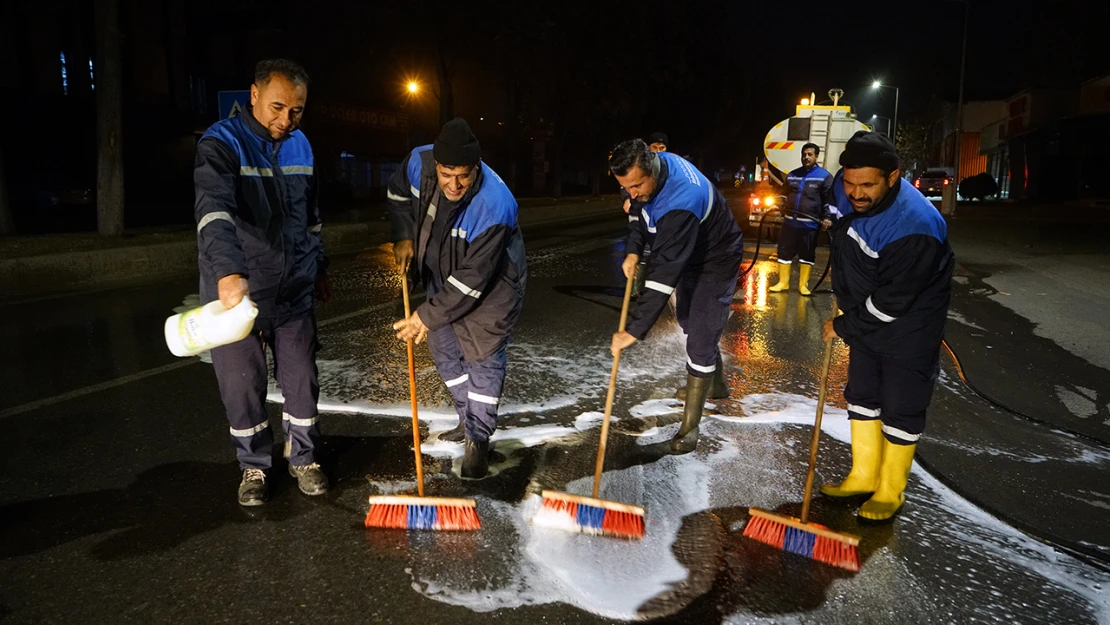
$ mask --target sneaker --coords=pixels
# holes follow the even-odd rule
[[[328,488],[328,481],[319,464],[315,463],[301,466],[289,465],[289,474],[297,479],[298,486],[302,493],[311,496],[321,495],[327,492]]]
[[[238,503],[243,506],[255,506],[262,505],[266,500],[268,496],[268,489],[266,483],[266,477],[263,470],[253,469],[244,469],[241,483],[238,489]]]

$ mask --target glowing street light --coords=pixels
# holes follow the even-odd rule
[[[891,85],[884,85],[878,80],[874,80],[871,87],[874,91],[875,90],[885,87],[894,89],[896,93],[895,99],[895,103],[893,120],[891,134],[891,139],[894,143],[896,148],[897,137],[896,136],[898,114],[899,94],[899,88]]]
[[[420,89],[420,86],[418,82],[414,80],[411,80],[407,83],[406,88],[409,94],[413,94],[414,95],[418,93]]]

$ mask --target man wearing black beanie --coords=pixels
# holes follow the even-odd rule
[[[841,484],[821,486],[821,492],[832,497],[872,496],[860,508],[859,517],[876,522],[892,518],[901,508],[917,442],[925,428],[925,415],[939,370],[939,354],[950,298],[950,283],[955,261],[946,233],[946,223],[936,209],[913,186],[902,183],[898,154],[888,137],[862,130],[852,137],[841,156],[842,176],[837,176],[837,196],[845,199],[840,211],[844,216],[831,228],[833,288],[842,314],[825,325],[823,336],[827,341],[837,335],[849,345],[848,383],[845,390],[852,435],[852,469]]]
[[[460,421],[457,427],[440,438],[465,444],[462,476],[478,479],[487,474],[489,440],[496,427],[497,411],[505,374],[507,344],[521,309],[526,279],[524,243],[517,222],[517,203],[505,183],[481,159],[481,146],[465,120],[458,118],[447,123],[433,144],[413,149],[389,182],[391,232],[396,262],[414,280],[423,283],[428,298],[409,317],[393,324],[401,340],[412,338],[419,344],[426,336],[438,371],[452,395]]]

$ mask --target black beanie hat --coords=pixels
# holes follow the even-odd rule
[[[461,118],[456,118],[445,124],[433,146],[433,158],[437,163],[448,167],[469,166],[477,164],[480,159],[481,153],[480,144],[465,120]]]
[[[669,145],[669,143],[667,135],[661,132],[654,132],[649,135],[646,142],[648,144],[657,143],[662,143],[665,145]]]
[[[879,133],[862,130],[855,133],[848,142],[845,149],[840,155],[839,164],[846,168],[853,168],[874,167],[886,172],[890,172],[900,168],[900,162],[898,154],[894,145],[888,137]]]

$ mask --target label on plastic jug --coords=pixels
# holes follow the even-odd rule
[[[200,314],[204,308],[198,308],[183,313],[179,320],[178,328],[182,343],[186,350],[190,352],[207,347],[211,343],[204,339],[201,331],[200,322]]]

